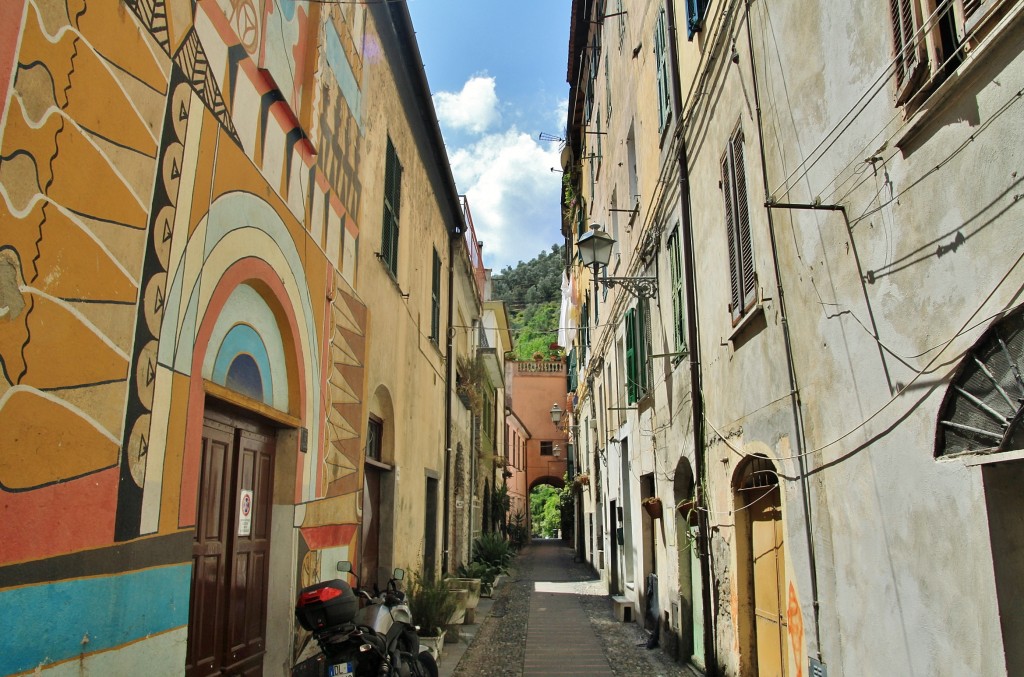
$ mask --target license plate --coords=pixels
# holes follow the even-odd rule
[[[354,664],[349,662],[331,665],[329,668],[327,673],[329,677],[333,677],[341,675],[349,675],[353,674]]]

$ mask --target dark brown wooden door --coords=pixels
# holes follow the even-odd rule
[[[270,512],[272,503],[274,440],[271,432],[247,421],[216,416],[206,419],[204,427],[202,469],[196,532],[193,550],[193,577],[186,673],[191,677],[204,677],[212,675],[261,675],[265,642],[267,585],[270,539]]]

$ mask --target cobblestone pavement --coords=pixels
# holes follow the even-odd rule
[[[440,664],[441,677],[476,677],[582,675],[613,675],[617,677],[691,677],[692,673],[658,649],[646,650],[647,634],[635,623],[616,622],[604,584],[597,580],[588,566],[573,561],[573,551],[562,542],[538,540],[523,550],[517,558],[509,580],[497,586],[490,608],[482,607],[478,625],[471,636],[464,634],[461,644],[447,645]]]

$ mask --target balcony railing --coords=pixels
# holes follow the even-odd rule
[[[564,361],[549,361],[542,360],[538,361],[518,361],[514,363],[517,374],[529,374],[558,375],[565,374],[565,366]]]
[[[477,287],[477,291],[481,300],[484,300],[485,278],[485,269],[483,264],[481,243],[476,234],[470,209],[467,197],[463,194],[460,198],[464,214],[466,225],[465,235],[467,248]]]

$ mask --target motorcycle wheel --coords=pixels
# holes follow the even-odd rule
[[[422,651],[415,660],[420,677],[438,677],[439,673],[437,664],[432,654],[428,651]]]

